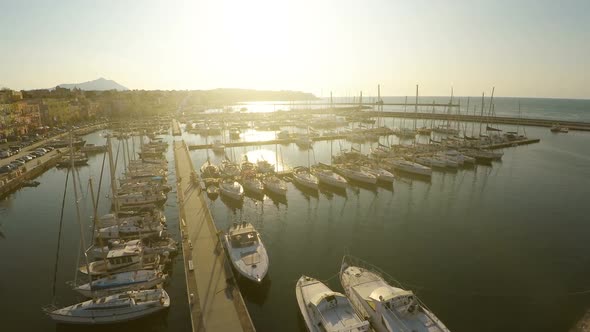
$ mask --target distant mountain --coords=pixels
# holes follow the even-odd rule
[[[123,86],[116,82],[112,80],[108,80],[104,78],[100,78],[95,80],[81,83],[66,84],[62,84],[58,85],[58,87],[70,89],[78,88],[82,90],[89,91],[96,91],[115,90],[122,91],[129,90],[127,87]]]

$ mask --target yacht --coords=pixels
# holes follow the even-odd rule
[[[312,167],[312,172],[318,179],[319,183],[341,189],[346,189],[348,184],[347,180],[343,177],[331,170],[323,167]]]
[[[294,182],[302,186],[313,190],[317,190],[319,182],[316,176],[310,173],[309,168],[299,166],[294,168],[292,174]]]
[[[569,132],[569,128],[565,127],[562,126],[557,123],[556,123],[551,126],[550,131],[556,133],[567,133]]]
[[[215,165],[210,162],[210,160],[208,160],[201,166],[200,170],[203,178],[219,178],[220,176],[219,168]]]
[[[257,166],[256,164],[259,173],[263,173],[263,174],[267,173],[274,172],[275,168],[274,165],[263,159],[257,161]]]
[[[349,164],[334,165],[336,171],[349,180],[357,181],[362,183],[371,184],[376,184],[377,180],[376,176],[368,172],[360,166]]]
[[[229,198],[236,200],[242,200],[244,195],[243,190],[244,192],[242,185],[240,185],[237,181],[233,181],[229,180],[227,181],[222,182],[219,186],[219,190],[220,194]]]
[[[386,163],[395,170],[402,171],[409,173],[426,176],[432,176],[432,169],[429,167],[421,165],[417,163],[397,158],[396,158],[386,160]]]
[[[365,166],[361,166],[361,169],[366,172],[376,177],[378,182],[379,181],[391,183],[393,182],[395,178],[393,174],[390,172],[384,169],[374,165],[367,165]]]
[[[164,289],[155,289],[151,290],[131,291],[90,300],[63,308],[51,310],[55,308],[46,309],[46,313],[54,320],[61,323],[84,324],[90,325],[118,323],[138,319],[163,310],[170,306],[170,298]]]
[[[271,176],[266,176],[262,181],[265,189],[274,194],[280,195],[282,196],[286,195],[287,190],[287,186],[285,182],[276,176],[274,175],[269,175]]]
[[[230,161],[226,159],[221,162],[220,171],[220,172],[223,177],[235,177],[239,176],[241,171],[239,165]]]
[[[95,280],[90,283],[85,284],[75,287],[74,290],[87,297],[101,297],[132,290],[150,289],[164,282],[167,277],[167,275],[160,271],[156,270],[137,270],[133,271],[123,272],[114,274]]]
[[[140,245],[128,245],[121,249],[114,249],[109,251],[106,257],[106,259],[92,262],[87,266],[86,265],[82,266],[78,269],[81,273],[88,274],[89,270],[91,276],[105,276],[114,273],[138,270],[147,269],[154,269],[159,265],[160,259],[159,255],[155,254],[145,255],[143,249]]]
[[[412,291],[404,289],[389,279],[384,279],[387,275],[366,263],[346,255],[343,261],[339,275],[341,284],[359,317],[367,317],[374,330],[378,332],[410,331],[419,332],[449,332],[448,328],[425,306]]]
[[[347,297],[340,293],[333,291],[320,281],[307,276],[301,276],[297,282],[296,287],[296,298],[307,329],[313,332],[361,332],[370,330],[370,323],[366,320],[361,319],[356,313]]]
[[[229,229],[227,233],[224,237],[224,243],[227,249],[231,261],[235,269],[243,276],[252,281],[259,283],[263,280],[267,273],[269,265],[269,259],[264,244],[261,242],[260,235],[253,226],[249,222],[234,223]]]
[[[257,178],[255,173],[251,171],[244,173],[244,174],[242,178],[242,184],[245,191],[248,192],[255,194],[262,195],[264,191],[264,186],[261,180]]]

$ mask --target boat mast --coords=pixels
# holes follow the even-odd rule
[[[112,147],[110,139],[110,137],[107,137],[107,148],[109,159],[110,176],[111,184],[111,192],[115,213],[115,219],[117,219],[118,218],[119,206],[117,198],[117,195],[115,169],[112,152]]]
[[[414,124],[414,131],[416,131],[417,119],[418,97],[418,91],[419,87],[417,83],[416,88],[416,92],[415,107]]]
[[[484,98],[485,94],[486,93],[482,92],[482,96],[481,111],[480,122],[479,131],[479,135],[481,138],[481,132],[483,119],[483,115],[485,100]]]
[[[81,247],[84,251],[84,255],[85,259],[86,267],[88,274],[89,282],[92,283],[92,278],[89,267],[89,263],[88,256],[86,251],[86,247],[84,233],[83,229],[84,229],[80,214],[79,201],[77,186],[77,182],[75,174],[76,170],[75,168],[73,146],[73,136],[71,132],[70,136],[71,140],[70,147],[70,159],[71,157],[70,166],[72,169],[75,204],[76,208],[76,214],[78,225],[79,223],[80,241]]]

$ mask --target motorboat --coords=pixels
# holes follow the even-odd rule
[[[219,186],[219,190],[220,194],[226,197],[236,200],[242,200],[244,195],[244,191],[242,185],[240,185],[237,181],[233,181],[229,180],[227,181],[222,182]]]
[[[106,258],[98,261],[90,262],[88,266],[84,265],[77,269],[84,274],[89,274],[94,277],[98,276],[102,277],[114,273],[147,269],[156,269],[160,262],[160,257],[156,254],[144,254],[143,248],[138,245],[127,245],[121,249],[114,249],[109,251]]]
[[[87,297],[101,297],[123,292],[134,290],[151,289],[164,282],[167,277],[167,275],[158,270],[136,270],[134,271],[123,272],[110,275],[79,286],[75,286],[74,290]]]
[[[319,182],[316,176],[310,173],[309,168],[299,166],[294,168],[292,174],[293,179],[295,183],[300,185],[308,189],[317,190]]]
[[[569,132],[569,128],[561,126],[559,123],[555,123],[550,127],[550,131],[556,133],[567,133]]]
[[[224,237],[224,243],[233,266],[241,275],[254,282],[259,283],[264,279],[268,271],[269,261],[266,249],[260,238],[260,234],[256,230],[253,225],[247,222],[242,222],[238,223],[234,223],[228,230]]]
[[[89,160],[88,156],[84,153],[76,153],[72,156],[69,154],[64,155],[59,161],[58,159],[56,166],[59,167],[71,167],[73,161],[74,166],[80,166],[87,165]]]
[[[274,175],[270,175],[265,177],[264,177],[262,181],[265,189],[274,194],[280,195],[282,196],[286,195],[287,190],[287,186],[285,182],[276,176]]]
[[[366,320],[360,318],[353,308],[349,300],[345,295],[333,291],[323,283],[316,279],[306,276],[301,276],[297,282],[296,287],[296,297],[303,319],[308,330],[314,332],[361,332],[370,330],[370,323]]]
[[[350,256],[346,256],[343,261],[339,275],[341,284],[357,314],[361,317],[366,317],[375,331],[380,332],[406,331],[425,332],[449,332],[449,330],[419,299],[412,291],[404,289],[380,270]]]
[[[164,289],[131,291],[94,299],[58,309],[52,308],[46,308],[46,313],[54,320],[61,323],[84,324],[90,325],[118,323],[137,319],[145,317],[163,310],[170,306],[170,298]]]

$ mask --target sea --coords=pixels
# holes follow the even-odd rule
[[[450,172],[434,171],[431,181],[399,175],[391,186],[362,187],[350,186],[343,194],[322,188],[317,194],[309,192],[289,183],[286,199],[246,197],[241,205],[221,198],[206,200],[217,227],[223,229],[238,221],[250,221],[259,231],[270,256],[270,269],[266,279],[260,286],[238,281],[249,312],[257,331],[306,331],[295,298],[295,283],[302,274],[322,280],[335,291],[343,291],[337,276],[343,255],[350,254],[377,266],[412,291],[453,331],[568,331],[590,307],[590,203],[590,132],[571,131],[566,134],[555,134],[542,127],[519,127],[529,138],[540,138],[540,143],[507,148],[501,161]],[[89,166],[78,167],[76,176],[64,169],[52,168],[36,179],[42,184],[35,188],[22,188],[0,201],[0,314],[2,330],[55,331],[191,331],[182,257],[176,256],[170,267],[170,277],[165,286],[173,301],[167,312],[139,321],[108,327],[83,327],[54,324],[41,310],[48,305],[70,305],[83,300],[67,283],[73,280],[85,280],[74,272],[83,260],[80,237],[81,226],[86,245],[90,240],[92,210],[89,178],[93,180],[94,192],[100,187],[98,214],[108,213],[110,208],[108,166],[100,183],[104,154],[90,156]],[[320,162],[330,163],[330,155],[352,147],[347,141],[315,142],[313,149],[303,150],[294,145],[262,145],[227,149],[226,154],[237,161],[246,154],[250,160],[266,159],[281,169]],[[496,115],[590,122],[590,101],[579,100],[494,98]],[[136,138],[126,144],[115,140],[113,148],[118,156],[117,177],[121,176],[123,163],[139,151],[139,142]],[[165,209],[170,235],[180,240],[175,190],[169,193]],[[190,153],[196,169],[208,158],[217,163],[224,157],[205,150],[195,150]],[[248,112],[273,112],[285,106],[270,103],[245,103]],[[249,129],[242,134],[245,140],[274,139],[274,133]],[[216,138],[184,133],[182,138],[189,144],[202,144]],[[87,143],[105,144],[104,131],[86,135]],[[175,183],[172,148],[167,153],[169,164],[169,184]],[[79,194],[78,202],[82,224],[77,223],[74,193],[74,176]],[[382,144],[411,144],[391,137],[380,139]],[[404,120],[390,118],[387,126],[403,126]],[[355,145],[366,153],[372,144]],[[403,101],[403,97],[391,97],[390,102]],[[179,139],[166,135],[164,141]],[[513,126],[504,126],[505,131],[514,130]]]

